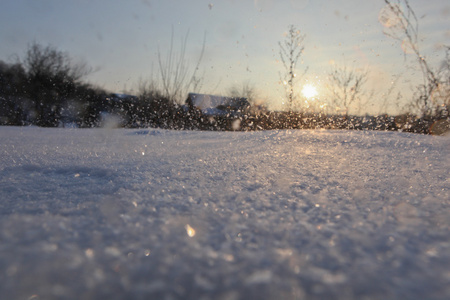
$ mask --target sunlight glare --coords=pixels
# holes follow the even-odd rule
[[[308,84],[303,87],[302,92],[303,96],[307,98],[307,99],[314,98],[318,93],[316,87],[310,84]]]

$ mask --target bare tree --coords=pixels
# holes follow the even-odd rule
[[[85,63],[74,63],[68,54],[57,49],[50,45],[45,47],[35,42],[28,47],[23,64],[27,73],[28,81],[29,96],[35,104],[36,124],[43,126],[56,126],[59,121],[61,106],[66,99],[74,94],[76,89],[81,83],[82,78],[92,71]]]
[[[255,87],[248,81],[244,81],[240,86],[236,85],[231,86],[228,90],[227,93],[230,97],[245,97],[251,103],[253,103],[257,97]]]
[[[34,42],[28,48],[24,62],[24,66],[30,76],[44,76],[56,78],[66,81],[76,82],[85,76],[89,74],[92,70],[88,67],[86,63],[78,62],[80,63],[74,63],[68,54],[57,49],[50,45],[45,47],[35,42]]]
[[[341,67],[335,67],[332,72],[329,73],[330,89],[332,100],[332,104],[338,109],[344,112],[344,115],[349,116],[349,111],[352,106],[356,108],[362,106],[364,94],[364,86],[368,78],[368,71],[366,70],[359,71],[354,69],[350,69],[345,66]]]
[[[389,110],[389,106],[393,104],[399,111],[405,110],[405,108],[400,106],[401,100],[403,96],[401,91],[396,91],[397,85],[398,83],[401,78],[402,74],[398,74],[394,75],[391,84],[387,90],[381,96],[382,99],[380,108],[378,113],[379,115],[384,114],[386,114]],[[395,94],[395,96],[394,100],[392,100],[394,96]]]
[[[439,85],[432,95],[432,99],[434,103],[438,105],[437,114],[439,114],[443,117],[450,117],[450,46],[446,46],[446,56],[439,69],[437,75],[440,80]]]
[[[206,34],[205,34],[200,54],[194,68],[192,69],[190,64],[186,57],[186,48],[189,34],[189,30],[181,41],[179,53],[174,51],[174,33],[172,28],[172,30],[170,45],[165,57],[161,53],[161,51],[158,47],[158,62],[160,74],[160,78],[162,83],[162,88],[164,96],[174,101],[181,101],[189,91],[196,92],[200,89],[202,80],[196,76],[203,56],[205,47]]]
[[[408,0],[385,0],[386,6],[380,13],[379,18],[380,23],[384,26],[384,33],[390,37],[401,42],[405,52],[413,53],[423,76],[423,81],[418,88],[413,104],[419,109],[424,116],[430,116],[436,112],[436,103],[433,103],[433,94],[438,90],[443,83],[442,80],[429,64],[427,59],[422,53],[419,46],[419,26],[418,19]]]
[[[279,55],[285,69],[285,73],[283,75],[279,74],[283,83],[286,87],[286,96],[288,101],[289,107],[289,111],[292,111],[294,102],[296,99],[295,91],[294,87],[296,82],[299,77],[296,71],[296,67],[297,63],[303,52],[304,48],[304,40],[306,36],[296,29],[295,25],[290,25],[288,32],[284,41],[279,43],[280,50]],[[307,71],[307,67],[304,71],[303,76]]]

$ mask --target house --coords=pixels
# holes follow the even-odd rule
[[[247,114],[251,105],[246,98],[236,97],[228,97],[204,94],[193,93],[189,93],[186,102],[186,107],[191,119],[198,123],[196,127],[204,129],[223,130],[242,130],[243,121],[247,120]]]
[[[200,111],[202,115],[210,117],[233,118],[238,118],[244,114],[249,109],[250,105],[246,98],[236,97],[228,97],[204,94],[189,93],[186,103],[189,110],[195,110]]]

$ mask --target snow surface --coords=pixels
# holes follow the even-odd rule
[[[29,127],[0,127],[0,299],[347,299],[450,299],[450,190],[449,167],[450,138],[390,132],[354,131],[302,131],[218,132],[106,129],[48,129]]]

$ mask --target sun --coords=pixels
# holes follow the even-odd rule
[[[302,90],[302,95],[308,99],[316,97],[318,93],[316,87],[310,84],[305,84]]]

